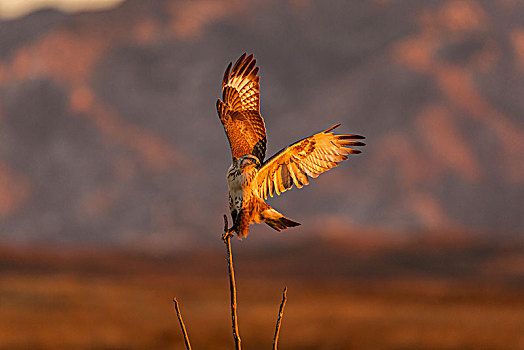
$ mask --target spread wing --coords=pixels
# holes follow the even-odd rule
[[[237,159],[247,154],[252,154],[259,158],[261,164],[265,156],[266,148],[266,132],[264,122],[260,114],[259,95],[259,82],[260,76],[257,75],[259,67],[256,67],[256,61],[252,54],[248,56],[244,53],[236,62],[232,68],[230,63],[227,68],[224,75],[222,85],[222,100],[217,99],[217,111],[226,133],[230,144],[233,158]]]
[[[301,140],[285,148],[262,164],[262,166],[255,178],[259,196],[267,200],[268,194],[272,197],[274,192],[278,195],[292,188],[293,184],[300,188],[305,185],[309,184],[308,176],[314,178],[326,171],[339,165],[337,163],[348,159],[347,155],[361,153],[361,151],[347,147],[350,146],[364,146],[365,144],[352,139],[364,139],[364,137],[357,135],[336,135],[329,132],[340,125],[340,123],[326,130]]]

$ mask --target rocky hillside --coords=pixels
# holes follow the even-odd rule
[[[320,230],[340,233],[379,230],[402,232],[417,230],[451,230],[482,233],[515,234],[524,229],[524,2],[504,0],[394,1],[323,1],[164,1],[130,0],[108,11],[67,15],[53,10],[43,10],[16,20],[0,22],[0,239],[4,241],[77,243],[88,242],[169,249],[194,242],[194,235],[210,238],[220,232],[222,215],[227,209],[225,173],[230,163],[228,144],[214,108],[224,67],[244,52],[254,52],[261,67],[261,107],[268,131],[269,155],[291,142],[342,121],[339,131],[367,135],[366,151],[314,181],[313,186],[270,200],[271,204],[304,225],[286,235],[297,236]],[[261,225],[252,231],[271,237],[278,237]]]

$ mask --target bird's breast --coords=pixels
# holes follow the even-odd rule
[[[243,178],[241,169],[238,168],[232,165],[228,171],[227,176],[227,181],[229,189],[230,192],[234,192],[239,191],[242,189]]]
[[[256,169],[247,169],[243,170],[233,165],[232,165],[228,171],[227,175],[227,179],[229,190],[230,195],[235,198],[241,198],[245,199],[250,196],[251,190],[251,186],[254,178],[256,174]]]

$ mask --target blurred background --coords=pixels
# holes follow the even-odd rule
[[[268,132],[268,155],[301,138],[342,121],[339,132],[366,135],[368,144],[362,153],[313,181],[311,186],[269,200],[270,204],[303,226],[278,233],[263,225],[253,226],[247,240],[233,242],[237,273],[240,332],[246,349],[270,348],[283,286],[289,289],[279,347],[288,349],[524,349],[524,2],[519,0],[401,0],[330,1],[104,0],[0,0],[0,325],[0,349],[184,349],[183,342],[170,299],[177,295],[194,348],[231,349],[227,271],[221,239],[222,215],[228,211],[225,175],[231,161],[229,146],[215,109],[225,66],[245,52],[254,53],[261,68],[261,110]]]

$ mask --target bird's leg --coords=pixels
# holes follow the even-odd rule
[[[234,225],[229,228],[225,230],[224,235],[223,233],[222,238],[224,241],[227,237],[228,236],[233,236],[236,231],[236,225]]]
[[[228,226],[228,222],[227,217],[228,216],[224,215],[224,232],[222,235],[222,240],[226,241],[225,240],[230,236],[233,236],[235,231],[236,231],[236,227],[235,222],[229,229]]]
[[[225,240],[230,236],[233,236],[234,235],[234,231],[229,231],[222,234],[222,240],[226,241]]]

